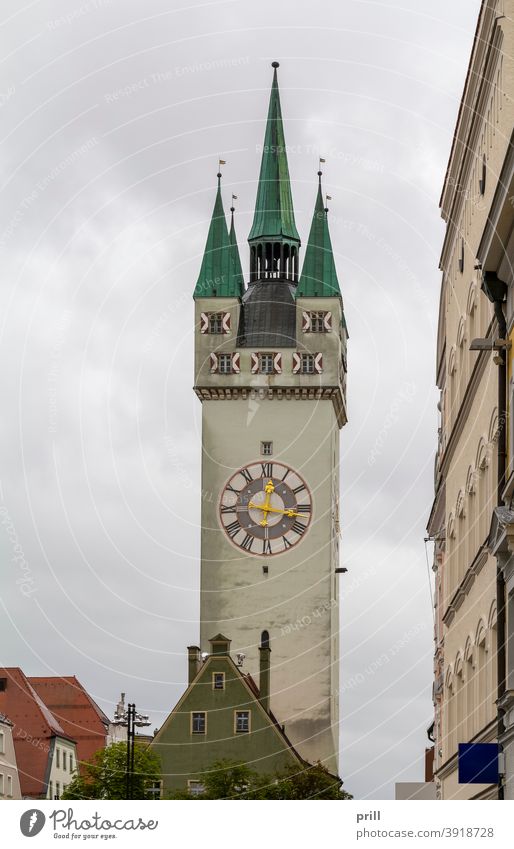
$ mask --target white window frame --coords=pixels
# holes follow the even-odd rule
[[[192,736],[202,736],[207,734],[207,711],[191,711],[190,726],[190,732]],[[194,715],[203,715],[204,719],[204,730],[200,731],[194,730]]]
[[[225,672],[221,671],[214,671],[212,674],[212,689],[219,691],[225,690]],[[216,686],[216,677],[221,675],[222,686]]]
[[[218,373],[224,375],[228,375],[233,374],[233,355],[230,353],[219,353],[218,356]]]
[[[213,312],[208,314],[208,333],[212,335],[223,335],[225,331],[223,327],[224,313],[222,312]]]
[[[275,373],[274,362],[274,354],[271,352],[262,352],[258,354],[259,360],[259,373],[269,375]],[[266,368],[263,367],[266,365]]]
[[[261,441],[261,456],[273,456],[273,442],[269,440],[265,441]],[[269,449],[268,451],[268,447],[269,445]]]
[[[315,366],[315,355],[311,353],[305,352],[300,353],[301,360],[300,373],[306,375],[313,375],[316,373]],[[308,365],[308,368],[305,366]]]
[[[251,732],[251,710],[234,710],[234,733],[238,734]],[[238,728],[238,718],[244,714],[248,715],[247,716],[247,728]]]
[[[201,781],[197,780],[191,780],[190,778],[187,782],[188,787],[188,791],[191,795],[196,796],[200,795],[205,792],[205,785]],[[197,788],[197,792],[193,791],[193,784]]]

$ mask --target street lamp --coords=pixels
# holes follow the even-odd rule
[[[133,793],[134,762],[135,754],[135,728],[149,726],[150,723],[148,715],[137,713],[135,703],[129,703],[126,710],[124,704],[124,694],[122,694],[122,700],[118,705],[113,720],[113,724],[127,728],[127,749],[126,772],[126,800],[132,799]]]

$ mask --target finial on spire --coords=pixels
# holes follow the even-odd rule
[[[280,67],[280,65],[278,61],[273,61],[271,64],[274,69],[276,69]]]

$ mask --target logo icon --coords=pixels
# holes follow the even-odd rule
[[[44,826],[46,817],[42,811],[38,809],[30,809],[23,813],[20,819],[20,829],[23,835],[27,837],[33,837],[40,833]]]

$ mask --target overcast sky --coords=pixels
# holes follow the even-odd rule
[[[436,438],[435,343],[443,230],[438,203],[480,4],[478,0],[361,0],[185,2],[181,0],[2,0],[0,101],[2,184],[0,216],[2,411],[1,421],[0,540],[2,555],[0,661],[34,675],[75,674],[110,715],[122,689],[159,726],[185,687],[185,647],[199,639],[200,403],[193,394],[193,294],[214,197],[218,155],[227,160],[223,184],[226,210],[233,192],[238,195],[236,224],[244,269],[271,81],[270,61],[280,60],[279,81],[298,229],[305,245],[315,197],[319,155],[326,159],[324,187],[331,196],[331,233],[350,335],[348,387],[349,421],[341,436],[342,564],[350,569],[341,582],[342,778],[356,798],[391,798],[396,780],[422,780],[426,730],[431,721],[432,617],[424,538],[432,496]]]

